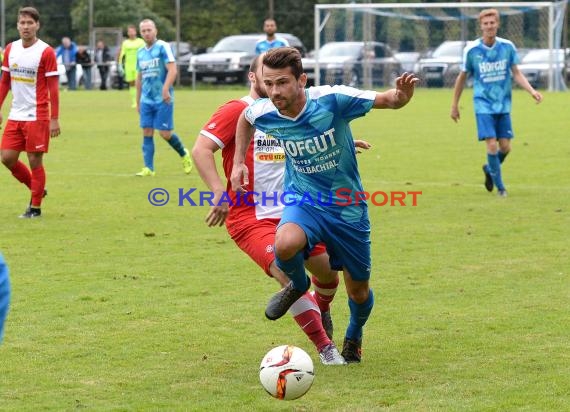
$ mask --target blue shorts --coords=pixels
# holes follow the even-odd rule
[[[144,103],[140,103],[140,128],[151,128],[157,130],[174,130],[173,121],[173,103],[168,103],[163,102],[154,104]]]
[[[511,118],[509,113],[504,113],[502,114],[476,114],[476,120],[478,132],[478,140],[482,141],[489,138],[504,138],[511,139],[514,137],[511,123]]]
[[[2,341],[5,321],[8,312],[10,297],[10,287],[8,273],[8,269],[5,263],[1,254],[0,255],[0,342]]]
[[[313,249],[318,243],[323,242],[330,257],[331,268],[338,270],[346,269],[350,274],[353,280],[360,281],[369,281],[371,270],[370,225],[366,209],[363,209],[362,219],[358,222],[348,223],[337,216],[319,210],[307,204],[285,206],[279,226],[288,223],[294,223],[301,227],[307,236],[306,252]]]

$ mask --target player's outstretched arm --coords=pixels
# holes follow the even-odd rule
[[[254,127],[245,119],[245,111],[248,109],[244,109],[238,121],[236,132],[236,145],[232,171],[230,179],[232,190],[239,192],[244,192],[248,189],[244,188],[249,184],[248,173],[248,169],[245,163],[246,152],[254,132]]]
[[[415,89],[415,85],[420,80],[414,74],[405,72],[396,79],[396,87],[385,92],[377,93],[374,103],[373,108],[378,109],[383,109],[387,108],[394,109],[398,109],[406,105],[412,97]]]

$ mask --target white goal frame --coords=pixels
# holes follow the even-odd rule
[[[453,3],[449,2],[433,3],[383,3],[315,4],[314,9],[314,45],[315,49],[314,53],[315,63],[315,85],[320,85],[320,67],[319,63],[320,35],[330,16],[330,11],[337,9],[366,11],[374,9],[385,10],[389,9],[393,10],[404,9],[426,9],[445,8],[468,9],[479,8],[483,9],[492,8],[497,8],[500,10],[505,7],[536,8],[546,8],[548,11],[548,47],[550,50],[550,67],[548,75],[548,91],[567,89],[564,83],[557,85],[559,79],[554,75],[555,71],[554,50],[561,47],[562,30],[563,22],[567,4],[566,0],[559,1],[519,2],[485,2]],[[321,21],[321,14],[325,12],[324,18]]]

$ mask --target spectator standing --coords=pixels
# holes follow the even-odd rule
[[[62,57],[62,62],[65,67],[69,90],[76,90],[76,63],[77,47],[75,43],[71,41],[70,37],[63,37],[61,44],[56,50],[56,58]]]
[[[91,90],[92,86],[92,75],[91,71],[93,63],[90,55],[87,49],[81,46],[78,49],[76,56],[76,62],[81,65],[83,74],[82,78],[83,78],[84,85],[86,90]]]
[[[95,62],[101,78],[100,90],[107,90],[107,80],[109,72],[109,64],[112,59],[109,48],[104,42],[101,40],[97,42],[95,52]]]

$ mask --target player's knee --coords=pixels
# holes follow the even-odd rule
[[[275,254],[279,259],[284,260],[288,260],[292,258],[302,249],[303,245],[301,245],[297,242],[293,238],[285,236],[276,236],[275,243]]]
[[[492,139],[494,140],[487,140],[486,149],[487,147],[487,152],[490,154],[496,154],[498,150],[498,147],[496,139]]]
[[[288,260],[294,257],[298,250],[295,249],[294,245],[285,241],[278,242],[276,238],[275,249],[275,255],[281,260]]]
[[[275,255],[282,260],[288,260],[294,257],[298,252],[302,250],[306,243],[306,238],[303,231],[295,225],[286,227],[287,223],[277,231],[275,238]]]
[[[1,156],[0,157],[2,163],[6,168],[11,169],[15,164],[17,160],[17,158],[10,156],[7,155],[3,152]]]
[[[369,296],[370,291],[368,285],[360,285],[357,287],[353,287],[346,291],[350,299],[356,303],[359,304],[366,302]]]
[[[510,152],[511,151],[511,147],[510,142],[506,142],[508,143],[501,143],[500,146],[500,151],[505,154]]]

